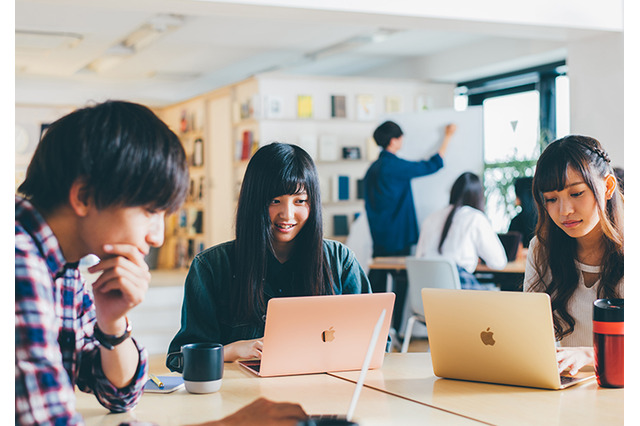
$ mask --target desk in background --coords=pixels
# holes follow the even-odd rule
[[[492,424],[545,425],[622,425],[624,421],[624,389],[608,389],[599,387],[595,379],[563,390],[548,390],[443,379],[436,377],[433,372],[430,353],[386,353],[383,368],[369,371],[365,383],[365,387],[378,390],[407,399],[416,403],[449,411],[475,420]],[[331,375],[356,382],[358,378],[358,372],[331,373]]]
[[[319,374],[264,378],[260,378],[245,371],[235,363],[226,363],[222,387],[219,392],[202,395],[190,394],[184,389],[168,394],[144,394],[135,409],[128,413],[112,414],[98,403],[94,396],[76,390],[76,406],[88,426],[115,426],[127,421],[153,422],[160,426],[185,425],[215,420],[229,415],[258,398],[263,397],[276,401],[298,402],[308,414],[341,414],[346,415],[355,386],[352,382],[326,374]],[[353,418],[361,425],[414,425],[431,424],[472,425],[478,423],[473,420],[421,404],[371,388],[363,388]]]
[[[479,263],[476,269],[475,273],[481,282],[486,281],[490,279],[500,286],[501,290],[521,290],[521,286],[524,275],[526,263],[526,258],[520,258],[508,263],[505,268],[501,270],[495,270],[490,268],[485,264]],[[377,257],[372,259],[369,268],[373,270],[406,271],[406,257]]]

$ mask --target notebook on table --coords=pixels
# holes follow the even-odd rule
[[[425,288],[422,292],[422,296],[434,374],[439,377],[511,385],[551,389],[561,389],[595,377],[594,372],[581,372],[575,377],[561,376],[558,372],[552,314],[549,296],[545,293],[499,292],[469,290],[452,290]]]
[[[382,329],[374,347],[370,368],[378,368],[382,365],[395,297],[395,293],[381,293],[275,298],[268,302],[261,360],[239,361],[241,366],[262,377],[344,371],[361,369],[368,347],[372,328],[384,308],[385,314]]]

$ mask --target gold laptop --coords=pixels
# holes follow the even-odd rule
[[[381,293],[275,298],[268,300],[262,355],[260,360],[239,361],[241,366],[262,377],[330,372],[337,371],[361,370],[371,338],[371,332],[384,308],[386,311],[381,331],[373,350],[370,368],[378,368],[382,365],[395,297],[394,293]]]
[[[552,314],[549,296],[545,293],[499,292],[471,290],[453,290],[426,288],[421,290],[434,373],[437,377],[550,389],[561,389],[595,377],[593,370],[581,372],[575,377],[562,376],[558,373]]]

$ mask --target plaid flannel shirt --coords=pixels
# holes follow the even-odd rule
[[[93,335],[95,309],[91,292],[86,287],[76,264],[66,263],[57,239],[42,217],[30,203],[16,196],[15,226],[15,423],[20,425],[35,424],[53,424],[58,425],[83,424],[82,417],[75,410],[74,384],[83,392],[93,393],[104,407],[114,412],[122,412],[133,408],[141,396],[148,368],[146,351],[138,345],[140,360],[133,382],[124,388],[118,389],[109,382],[102,370],[98,344]]]

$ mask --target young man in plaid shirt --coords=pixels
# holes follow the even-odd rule
[[[188,185],[188,169],[183,148],[175,134],[146,107],[126,102],[108,102],[78,110],[51,124],[41,141],[28,168],[26,180],[18,189],[26,198],[15,196],[15,424],[82,424],[82,418],[75,410],[74,385],[83,391],[94,393],[102,405],[114,412],[126,411],[134,406],[141,395],[148,368],[146,351],[132,338],[127,312],[142,301],[150,280],[149,269],[144,260],[150,249],[161,245],[164,237],[164,214],[178,208],[184,200]],[[78,260],[89,254],[95,254],[102,260],[89,271],[100,274],[91,291],[85,285],[78,269]]]
[[[41,141],[28,168],[26,180],[18,189],[25,197],[15,197],[15,423],[22,425],[40,424],[55,425],[83,424],[83,419],[75,410],[74,384],[82,391],[94,393],[101,404],[113,412],[127,411],[135,406],[142,393],[148,369],[146,352],[131,336],[132,326],[125,315],[143,300],[150,280],[149,270],[144,260],[150,249],[161,245],[164,237],[164,215],[177,209],[185,199],[189,180],[185,153],[176,135],[146,107],[128,102],[110,101],[73,112],[52,124]],[[298,404],[272,402],[261,398],[221,420],[222,424],[294,424],[307,416]],[[77,268],[80,259],[89,254],[96,254],[102,260],[88,271],[101,274],[89,291]]]

